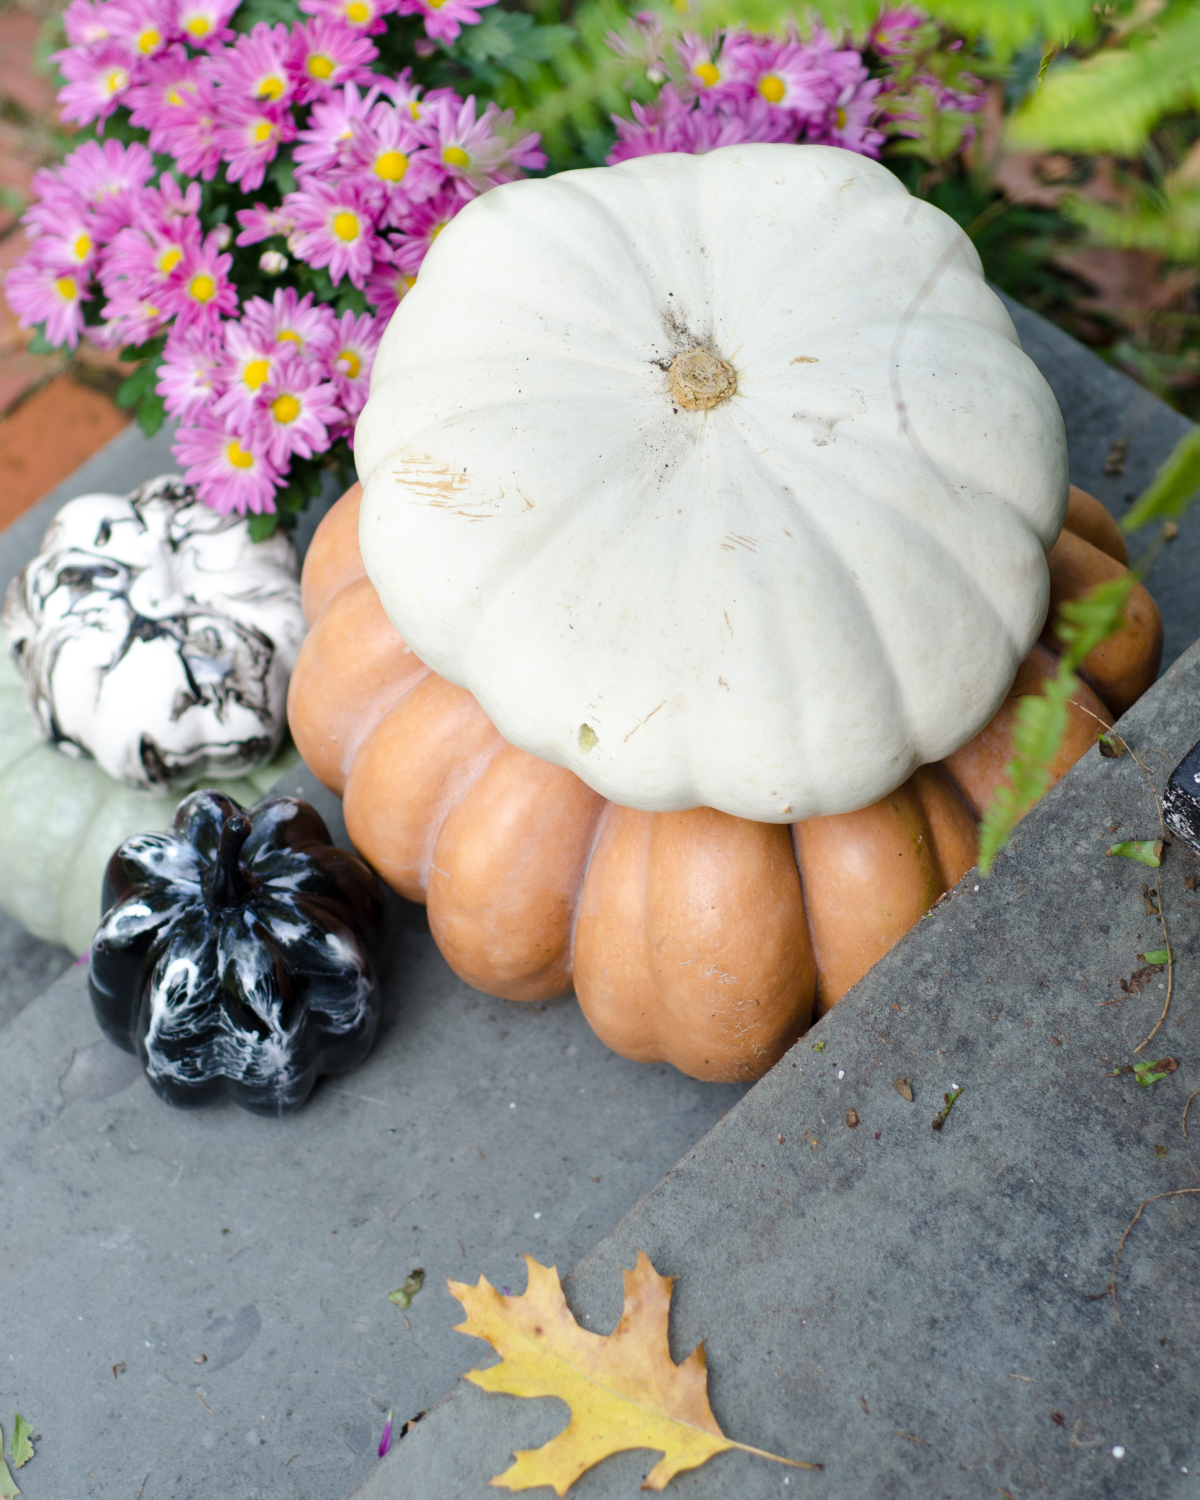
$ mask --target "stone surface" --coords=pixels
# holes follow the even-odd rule
[[[1194,1496],[1200,1486],[1200,1200],[1186,1195],[1152,1204],[1128,1241],[1117,1277],[1120,1323],[1105,1292],[1121,1233],[1146,1197],[1200,1183],[1200,1116],[1184,1139],[1180,1112],[1200,1077],[1200,891],[1200,861],[1183,844],[1170,847],[1161,872],[1104,853],[1114,839],[1157,835],[1156,803],[1131,755],[1108,761],[1092,750],[1025,821],[987,883],[970,874],[584,1260],[566,1281],[569,1304],[587,1328],[607,1333],[621,1313],[621,1271],[644,1249],[660,1272],[677,1276],[671,1344],[677,1362],[704,1339],[713,1409],[724,1430],[740,1442],[826,1467],[814,1476],[733,1452],[672,1483],[669,1493],[709,1500],[818,1495],[827,1500],[994,1496]],[[464,1383],[402,1441],[357,1491],[354,1500],[484,1500],[515,1449],[539,1446],[565,1425],[560,1403],[489,1396]],[[1193,648],[1120,724],[1155,769],[1171,767],[1200,736],[1200,646]],[[1177,1056],[1179,1071],[1146,1089],[1126,1072],[1164,1006],[1164,973],[1127,998],[1119,986],[1164,939],[1142,896],[1145,880],[1161,891],[1178,967],[1171,1015],[1142,1057]],[[637,1451],[605,1461],[571,1488],[572,1500],[632,1497],[656,1458]],[[494,1362],[486,1345],[463,1340],[462,1367]],[[949,1088],[964,1089],[942,1131],[930,1129]],[[916,1099],[906,1103],[892,1083],[908,1078]]]
[[[523,1277],[522,1250],[574,1262],[742,1095],[742,1088],[711,1086],[615,1057],[593,1036],[572,1000],[526,1006],[486,998],[453,977],[435,950],[420,909],[393,903],[383,1033],[370,1060],[353,1074],[323,1082],[304,1110],[282,1121],[264,1120],[227,1105],[194,1112],[172,1111],[153,1095],[133,1059],[103,1040],[92,1017],[82,969],[73,970],[0,1032],[0,1139],[4,1144],[0,1271],[4,1339],[0,1349],[0,1410],[19,1409],[42,1435],[36,1459],[19,1477],[28,1497],[123,1496],[160,1500],[269,1496],[274,1500],[334,1500],[373,1463],[387,1408],[406,1415],[433,1405],[460,1373],[463,1355],[444,1278],[484,1270],[501,1285]],[[406,1316],[386,1297],[418,1265],[429,1279]],[[306,791],[341,833],[338,802],[305,777],[287,784]]]
[[[1143,1195],[1194,1181],[1177,1122],[1197,1052],[1188,1008],[1200,943],[1181,877],[1200,868],[1174,848],[1163,873],[1181,984],[1162,1047],[1184,1063],[1151,1090],[1104,1072],[1125,1062],[1159,1006],[1156,985],[1103,1010],[1156,936],[1143,914],[1142,867],[1102,857],[1113,836],[1154,836],[1153,806],[1130,761],[1088,758],[1028,821],[993,881],[943,904],[750,1095],[715,1089],[607,1054],[569,1001],[529,1008],[489,1000],[452,979],[414,909],[397,905],[386,1036],[372,1059],[287,1122],[264,1122],[227,1108],[187,1116],[166,1110],[93,1026],[79,970],[68,975],[0,1032],[0,1137],[6,1142],[0,1259],[5,1311],[0,1406],[16,1407],[43,1433],[36,1461],[20,1473],[26,1495],[210,1496],[337,1497],[371,1468],[386,1408],[402,1420],[431,1405],[487,1350],[452,1332],[462,1313],[443,1288],[446,1275],[522,1288],[521,1250],[566,1269],[600,1240],[569,1281],[569,1297],[594,1328],[612,1327],[621,1306],[619,1269],[641,1244],[663,1271],[678,1272],[675,1356],[708,1339],[714,1408],[733,1438],[827,1464],[816,1476],[731,1454],[671,1487],[681,1494],[883,1496],[1189,1494],[1196,1468],[1196,1244],[1187,1197],[1152,1205],[1125,1253],[1120,1334],[1102,1293],[1118,1235]],[[471,1500],[521,1445],[537,1444],[564,1425],[557,1402],[523,1403],[461,1387],[402,1440],[358,1492],[370,1500]],[[1041,321],[1019,313],[1023,339],[1055,385],[1071,434],[1073,476],[1120,514],[1123,499],[1099,473],[1115,435],[1129,438],[1125,484],[1140,489],[1186,423]],[[1177,757],[1199,735],[1194,657],[1125,722],[1151,748]],[[1200,534],[1193,518],[1162,559],[1174,651],[1200,631],[1200,600],[1183,583]],[[633,1494],[654,1458],[639,1452],[606,1462],[571,1494]],[[385,1295],[419,1264],[428,1275],[406,1321]],[[45,517],[0,533],[0,558],[33,550]],[[951,1081],[967,1087],[941,1135],[928,1127]],[[890,1086],[900,1073],[915,1081],[909,1106]],[[132,484],[88,477],[72,491]]]

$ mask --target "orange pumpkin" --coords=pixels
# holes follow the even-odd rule
[[[427,904],[431,932],[454,972],[476,987],[510,1000],[543,1000],[574,989],[591,1027],[614,1050],[637,1061],[668,1061],[694,1077],[727,1082],[760,1077],[819,1014],[835,1004],[976,861],[976,821],[1003,775],[1016,707],[1054,668],[1051,635],[1023,662],[1007,699],[984,730],[943,762],[921,768],[885,798],[859,811],[782,825],[746,821],[708,808],[653,814],[610,804],[570,773],[506,744],[470,694],[435,675],[415,657],[388,622],[357,548],[360,487],[355,485],[324,519],[309,550],[301,584],[310,627],[292,678],[288,718],[301,755],[322,782],[343,796],[346,824],[356,848],[400,895]],[[1138,585],[1121,632],[1088,657],[1053,774],[1056,780],[1154,680],[1162,651],[1161,619],[1150,595]],[[1065,528],[1049,557],[1054,608],[1126,569],[1124,538],[1099,502],[1073,487]]]

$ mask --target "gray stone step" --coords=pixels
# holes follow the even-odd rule
[[[711,1337],[714,1405],[733,1437],[830,1464],[824,1476],[793,1476],[728,1457],[674,1489],[698,1493],[791,1495],[800,1479],[832,1494],[992,1494],[992,1474],[958,1470],[959,1442],[918,1424],[940,1401],[960,1419],[959,1387],[1014,1346],[1045,1361],[1039,1324],[1058,1303],[1020,1300],[1050,1276],[1054,1141],[1080,1162],[1103,1211],[1084,1246],[1110,1248],[1110,1222],[1143,1184],[1127,1172],[1164,1094],[1100,1079],[1043,1035],[1089,974],[1124,969],[1140,902],[1100,928],[1051,937],[1052,963],[1004,920],[1048,921],[1081,896],[1097,910],[1112,894],[1069,882],[1132,876],[1112,860],[1091,876],[1094,830],[1031,847],[1042,886],[1008,875],[943,907],[820,1026],[830,1042],[819,1059],[806,1044],[748,1096],[622,1061],[600,1047],[571,1001],[524,1008],[483,997],[451,976],[413,909],[398,906],[387,976],[387,1030],[370,1061],[286,1122],[264,1122],[227,1107],[186,1116],[166,1109],[94,1027],[79,969],[68,974],[6,1026],[0,1044],[0,1233],[5,1367],[0,1406],[20,1410],[44,1436],[21,1481],[29,1500],[82,1493],[178,1500],[223,1495],[334,1500],[370,1471],[385,1409],[401,1420],[438,1401],[480,1351],[452,1330],[462,1312],[443,1290],[446,1276],[522,1287],[524,1250],[567,1269],[600,1242],[570,1285],[596,1328],[616,1317],[619,1262],[641,1242],[665,1270],[681,1270],[677,1352],[701,1333]],[[1069,424],[1075,477],[1119,512],[1123,500],[1096,476],[1113,438],[1130,428],[1125,484],[1140,490],[1185,423],[1067,339],[1018,310],[1023,338],[1054,384]],[[368,1479],[368,1495],[454,1500],[480,1493],[534,1421],[548,1437],[562,1410],[459,1390]],[[1029,1432],[1006,1426],[1017,1398],[1003,1385],[986,1393],[1012,1446],[1061,1441],[1094,1458],[1106,1393],[1084,1394],[1059,1429],[1041,1409],[1060,1387],[1040,1387]],[[1170,603],[1169,641],[1200,632],[1200,601],[1186,583],[1200,534],[1192,518],[1151,581]],[[987,975],[974,962],[973,945],[1015,956],[1001,1024],[969,1012]],[[928,1120],[961,1036],[971,1087],[931,1157]],[[855,1459],[861,1396],[908,1436]],[[645,1454],[613,1461],[578,1488],[619,1483],[628,1494],[646,1471]],[[840,1055],[847,1078],[866,1089],[862,1127],[844,1130],[844,1083],[827,1066]],[[891,1364],[854,1364],[874,1324],[907,1330],[884,1349]],[[385,1297],[418,1264],[428,1279],[406,1319]],[[889,1086],[892,1069],[918,1075],[918,1106],[903,1106]],[[1039,818],[1057,817],[1092,770],[1074,772]],[[1011,1116],[1001,1141],[995,1117],[964,1108],[974,1098],[1001,1099]],[[956,1302],[962,1280],[1000,1289],[990,1302]],[[303,777],[291,780],[336,819],[337,805]],[[936,1335],[941,1287],[949,1287],[944,1346]],[[1086,1155],[1088,1111],[1099,1105],[1095,1154]],[[1056,1099],[1085,1132],[1082,1142],[1058,1122]],[[980,1269],[977,1226],[999,1246]],[[975,911],[993,915],[965,939],[958,925]],[[1037,1155],[1036,1194],[1018,1176]],[[1124,1134],[1107,1155],[1112,1109]],[[1067,1070],[1089,1091],[1060,1093]],[[1047,1368],[1012,1366],[1035,1385]],[[983,1443],[983,1417],[960,1428]],[[1024,1227],[1006,1234],[1005,1202]],[[795,1149],[806,1127],[823,1145]],[[1173,1140],[1165,1169],[1183,1166]]]

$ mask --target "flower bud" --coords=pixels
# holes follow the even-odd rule
[[[226,224],[222,224],[217,227],[214,233],[218,247],[223,250],[227,248],[232,238],[232,230],[230,226]]]
[[[287,257],[281,252],[277,250],[266,250],[259,259],[259,268],[265,273],[273,276],[282,274],[288,268],[289,262]]]

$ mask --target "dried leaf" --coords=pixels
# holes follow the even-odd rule
[[[639,1251],[635,1269],[624,1272],[625,1300],[622,1317],[612,1335],[604,1336],[580,1328],[567,1306],[556,1269],[544,1267],[526,1255],[530,1278],[524,1295],[503,1297],[482,1276],[475,1287],[449,1280],[449,1291],[462,1303],[468,1317],[456,1330],[486,1340],[503,1358],[489,1369],[469,1371],[465,1377],[484,1390],[524,1397],[557,1396],[572,1409],[568,1427],[537,1450],[516,1451],[514,1465],[490,1483],[517,1491],[548,1485],[560,1498],[585,1471],[609,1455],[633,1449],[652,1449],[665,1454],[642,1485],[647,1490],[661,1491],[676,1474],[699,1466],[718,1453],[734,1448],[793,1466],[817,1469],[821,1465],[797,1463],[730,1440],[722,1434],[708,1402],[706,1357],[701,1343],[680,1366],[673,1363],[668,1346],[668,1320],[673,1278],[659,1276],[647,1256]]]
[[[1159,840],[1133,840],[1115,844],[1106,850],[1106,856],[1116,856],[1130,858],[1152,868],[1158,868],[1161,864],[1163,841]]]
[[[415,1268],[405,1279],[401,1286],[388,1293],[388,1299],[404,1311],[408,1310],[411,1306],[413,1299],[421,1289],[425,1275],[424,1268]]]
[[[856,1111],[851,1108],[846,1110],[845,1122],[847,1127],[852,1129],[857,1127],[859,1123],[859,1118]]]
[[[1108,736],[1102,732],[1097,734],[1097,743],[1100,754],[1105,758],[1120,758],[1125,752],[1124,743],[1117,738]]]
[[[13,1467],[19,1470],[24,1464],[34,1457],[34,1451],[30,1439],[32,1428],[19,1413],[14,1412],[14,1425],[9,1446],[9,1453],[13,1463]]]
[[[1158,1159],[1164,1159],[1168,1154],[1168,1148],[1161,1144],[1157,1144],[1156,1147],[1156,1155]]]
[[[914,1095],[910,1082],[906,1079],[902,1077],[894,1080],[893,1086],[903,1099],[910,1103],[914,1102]]]

